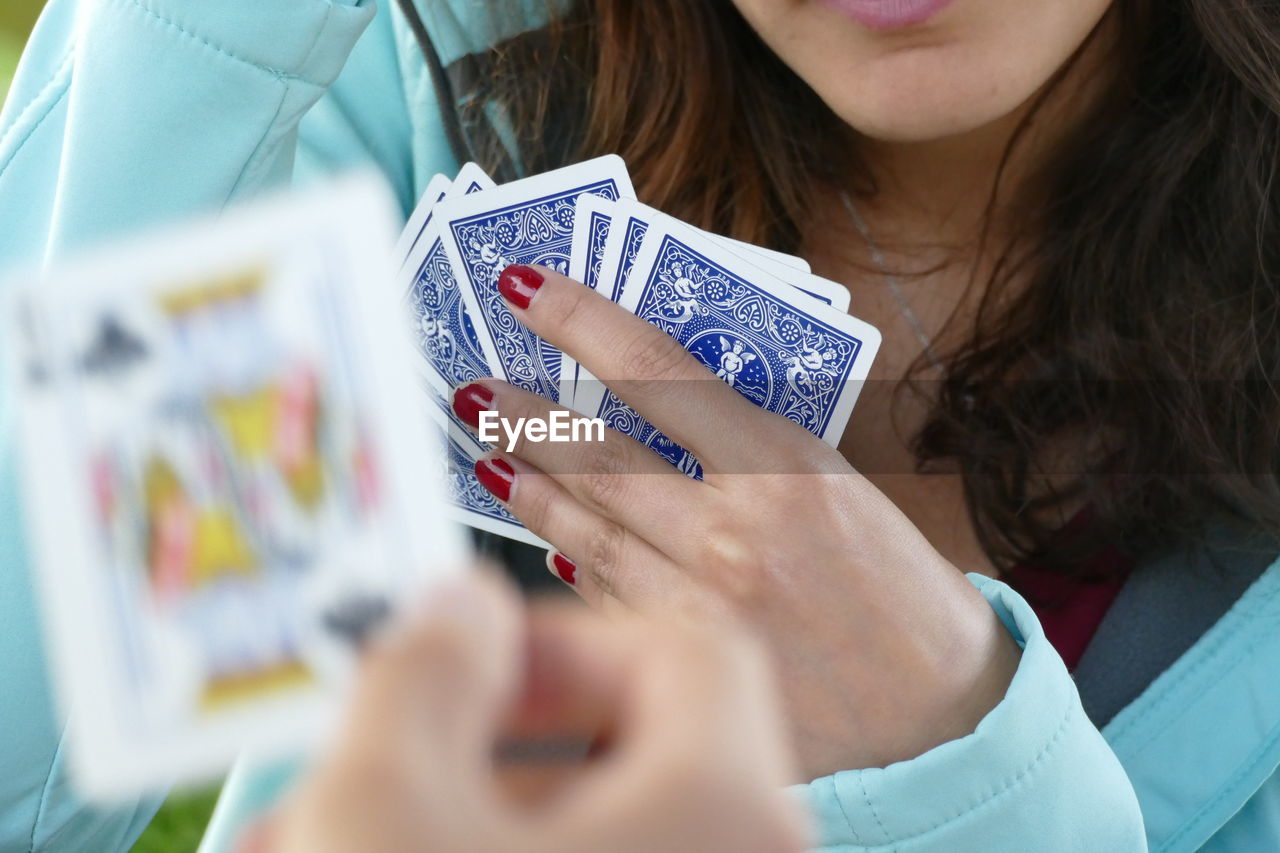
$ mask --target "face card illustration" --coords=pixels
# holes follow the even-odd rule
[[[589,193],[612,199],[634,196],[630,181],[621,159],[613,155],[511,183],[483,193],[443,202],[437,211],[445,250],[459,280],[468,310],[479,323],[478,336],[488,362],[508,381],[553,400],[558,399],[561,353],[521,325],[508,309],[496,286],[500,272],[510,264],[542,264],[566,273],[571,246],[577,199]]]
[[[338,184],[311,197],[271,203],[104,254],[56,274],[26,297],[50,366],[40,401],[23,419],[24,476],[60,691],[70,708],[74,769],[89,795],[120,796],[221,771],[244,749],[286,752],[305,747],[329,725],[362,643],[404,601],[436,574],[455,569],[464,557],[460,532],[445,519],[445,497],[426,472],[434,455],[430,436],[405,400],[414,392],[406,342],[386,333],[399,317],[395,297],[384,298],[392,219],[381,184],[362,180]]]
[[[707,366],[710,375],[726,383],[761,408],[789,418],[833,445],[837,444],[880,342],[880,334],[872,327],[770,277],[690,227],[671,222],[649,227],[622,294],[620,304],[673,337]],[[576,399],[580,411],[645,443],[692,477],[700,472],[695,458],[657,431],[597,381],[580,385]]]

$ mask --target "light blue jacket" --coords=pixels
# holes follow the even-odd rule
[[[0,265],[54,259],[95,241],[154,223],[230,204],[281,184],[348,167],[373,165],[389,178],[407,212],[432,174],[458,165],[441,130],[441,110],[421,53],[400,14],[366,0],[51,0],[31,42],[0,120]],[[1075,684],[1024,602],[998,582],[974,579],[1025,650],[1007,697],[971,735],[896,766],[839,773],[795,789],[812,807],[824,849],[900,851],[1208,851],[1280,850],[1280,566],[1260,570],[1212,623],[1098,729],[1086,713]],[[0,784],[0,850],[126,850],[154,812],[155,800],[112,811],[87,809],[68,787],[56,715],[51,709],[20,527],[8,396],[0,395]],[[486,0],[418,0],[444,64],[483,51],[505,35],[488,21]],[[237,824],[269,798],[275,779],[240,774],[231,783],[207,846],[220,850]],[[1150,637],[1123,634],[1114,648],[1144,648]],[[1124,669],[1121,652],[1103,670]]]

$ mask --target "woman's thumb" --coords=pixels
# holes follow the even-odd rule
[[[429,591],[423,604],[371,650],[354,703],[352,725],[412,755],[422,749],[415,758],[436,763],[482,764],[487,762],[504,713],[516,699],[521,685],[524,636],[523,615],[517,594],[495,574],[477,570],[441,583]]]

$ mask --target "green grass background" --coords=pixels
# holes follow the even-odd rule
[[[149,827],[133,848],[133,853],[194,853],[209,819],[218,793],[217,787],[209,790],[174,795],[167,800]],[[0,0],[0,103],[4,99],[25,42],[45,0]]]
[[[5,0],[0,5],[0,100],[6,93],[24,41],[43,3],[43,0]]]

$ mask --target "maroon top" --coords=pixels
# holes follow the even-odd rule
[[[1105,549],[1090,560],[1082,575],[1109,578],[1105,580],[1094,580],[1071,577],[1030,565],[1020,565],[1006,573],[1004,580],[1029,602],[1043,626],[1047,638],[1059,653],[1069,670],[1074,671],[1101,622],[1134,566],[1133,559],[1115,549]]]

